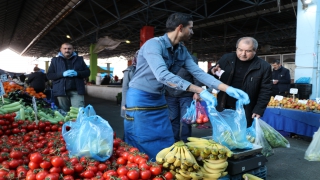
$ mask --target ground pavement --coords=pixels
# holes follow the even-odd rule
[[[310,162],[304,159],[304,154],[310,143],[311,142],[303,138],[294,138],[287,137],[290,143],[291,147],[289,148],[280,148],[274,149],[274,155],[267,158],[268,162],[266,163],[267,169],[267,179],[270,180],[320,180],[320,162]],[[90,104],[93,106],[97,114],[109,122],[113,129],[117,134],[117,136],[122,138],[123,134],[123,119],[120,115],[120,106],[116,104],[116,99],[113,101],[109,101],[102,99],[96,98],[89,96],[85,96],[86,105]],[[211,136],[211,129],[201,129],[193,128],[192,136],[199,137]]]

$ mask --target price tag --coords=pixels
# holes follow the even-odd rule
[[[3,85],[2,80],[0,80],[0,96],[2,96],[6,93],[5,92]]]
[[[36,124],[38,124],[37,113],[37,106],[36,101],[34,95],[32,98],[32,102],[35,115],[35,120]]]
[[[0,77],[1,81],[2,79],[2,82],[4,82],[8,81],[7,74],[4,74],[0,75]]]
[[[298,89],[296,88],[290,88],[290,94],[298,94]]]
[[[316,98],[316,103],[319,104],[320,104],[320,98]]]
[[[303,104],[307,104],[308,100],[298,100],[298,103]]]
[[[277,95],[274,97],[274,101],[275,100],[281,101],[283,98],[283,96]]]

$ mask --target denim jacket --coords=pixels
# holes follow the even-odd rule
[[[141,47],[139,53],[137,57],[137,64],[135,73],[129,84],[129,87],[134,88],[151,93],[160,94],[164,94],[165,90],[165,85],[178,90],[185,90],[189,87],[191,83],[187,81],[176,75],[182,67],[188,71],[191,74],[198,80],[209,87],[217,89],[217,88],[221,82],[212,76],[203,71],[194,61],[190,54],[188,52],[185,46],[183,46],[180,42],[177,46],[175,50],[171,44],[167,34],[163,35],[165,36],[156,37],[149,40]]]

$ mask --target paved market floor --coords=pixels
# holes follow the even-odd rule
[[[280,148],[274,149],[274,155],[267,158],[268,162],[266,163],[267,169],[267,179],[270,180],[320,180],[320,162],[310,162],[304,159],[304,154],[310,143],[310,141],[303,139],[295,139],[287,137],[290,143],[291,147],[289,148]],[[118,137],[122,137],[123,133],[123,120],[120,115],[120,106],[116,104],[116,101],[109,101],[102,99],[86,96],[85,99],[87,105],[89,104],[93,106],[97,114],[98,115],[107,120],[117,134]],[[198,137],[203,137],[211,135],[211,129],[201,129],[193,128],[193,136]]]

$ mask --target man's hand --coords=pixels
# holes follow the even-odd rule
[[[199,94],[195,93],[194,92],[193,99],[194,100],[199,101],[200,99],[200,98]]]
[[[211,72],[214,76],[216,73],[217,72],[218,72],[222,69],[218,66],[220,65],[218,63],[216,66],[211,69]]]
[[[273,80],[273,84],[277,84],[278,82],[278,80]]]
[[[259,114],[253,113],[252,116],[252,118],[257,118],[258,120],[261,116]]]

